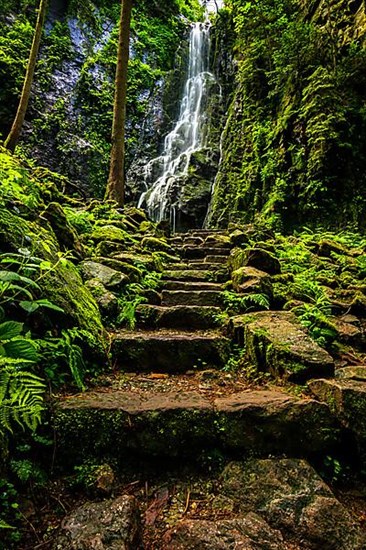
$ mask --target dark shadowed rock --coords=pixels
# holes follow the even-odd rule
[[[361,550],[365,547],[359,530],[346,510],[335,497],[329,488],[306,461],[295,459],[266,460],[251,460],[246,463],[232,463],[227,466],[222,475],[224,493],[236,501],[242,512],[254,511],[259,513],[274,529],[280,529],[285,537],[290,536],[301,543],[301,547],[316,550]]]
[[[251,266],[266,272],[270,274],[278,274],[281,272],[281,268],[279,260],[269,252],[260,248],[253,248],[245,251],[245,261],[244,265]]]
[[[53,550],[138,550],[141,546],[141,534],[140,515],[136,500],[131,496],[123,496],[113,500],[95,503],[86,503],[67,516],[63,522],[60,532],[53,545]]]
[[[247,550],[283,550],[284,541],[280,532],[271,528],[261,517],[253,513],[250,513],[244,517],[231,520],[223,520],[214,522],[201,520],[183,521],[166,533],[163,539],[162,550]]]
[[[359,447],[359,449],[364,459],[366,456],[366,382],[357,380],[344,378],[345,379],[329,380],[322,379],[310,381],[309,385],[310,389],[317,398],[327,403],[332,411],[336,414],[345,427],[351,430],[354,435]],[[359,371],[363,367],[358,367]]]

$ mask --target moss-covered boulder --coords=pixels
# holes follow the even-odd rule
[[[118,300],[116,296],[113,292],[108,291],[99,279],[95,278],[96,279],[91,279],[86,282],[86,286],[91,292],[95,299],[104,318],[111,320],[116,316],[118,308]]]
[[[129,234],[123,229],[112,224],[97,227],[92,231],[91,238],[97,243],[104,241],[108,241],[120,243],[131,243],[133,240]]]
[[[281,312],[265,311],[239,316],[232,318],[229,329],[234,339],[239,345],[243,345],[247,356],[251,363],[255,365],[258,371],[270,371],[275,378],[284,378],[288,380],[300,382],[310,378],[318,377],[318,373],[323,373],[322,376],[329,376],[334,374],[334,362],[331,356],[314,341],[310,337],[301,326],[293,313],[289,312]]]
[[[166,241],[165,239],[161,239],[154,237],[146,237],[142,240],[141,245],[144,249],[152,251],[161,251],[166,252],[169,254],[174,255],[174,252],[171,247]]]

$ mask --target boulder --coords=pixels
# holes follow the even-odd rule
[[[163,251],[172,254],[173,252],[170,245],[167,243],[165,239],[159,239],[155,237],[146,237],[142,240],[141,244],[144,249],[152,251]]]
[[[280,530],[285,538],[290,538],[301,544],[301,548],[307,548],[317,550],[360,550],[364,548],[364,541],[357,526],[349,514],[316,472],[306,461],[298,459],[267,459],[263,460],[250,460],[246,463],[232,463],[227,466],[222,475],[222,491],[235,501],[240,511],[246,513],[251,511],[260,514],[272,528]]]
[[[84,280],[88,280],[95,279],[99,281],[108,289],[119,289],[129,282],[128,276],[100,263],[88,260],[80,263],[80,269]]]
[[[131,496],[122,496],[114,500],[98,502],[89,502],[76,509],[64,519],[60,531],[53,545],[51,550],[137,550],[142,547],[141,542],[141,526],[139,509],[135,498]]]
[[[114,225],[104,225],[95,228],[91,235],[91,239],[98,243],[102,241],[109,241],[121,243],[131,242],[132,240],[126,231]]]
[[[331,356],[314,341],[310,337],[301,326],[293,312],[282,312],[264,311],[233,317],[229,325],[229,332],[237,344],[244,346],[249,360],[260,371],[270,371],[275,378],[284,378],[291,381],[299,382],[319,376],[329,376],[334,374],[334,362]]]
[[[250,513],[245,516],[235,519],[214,521],[196,520],[189,520],[180,522],[174,528],[167,531],[163,538],[163,542],[161,548],[164,550],[172,549],[177,550],[222,550],[234,548],[246,550],[282,550],[284,546],[283,538],[280,532],[271,528],[258,514]]]

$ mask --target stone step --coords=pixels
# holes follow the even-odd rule
[[[229,256],[230,252],[230,248],[221,248],[201,247],[203,246],[196,247],[184,246],[182,247],[177,247],[176,250],[183,257],[189,259],[197,259],[204,258],[207,256]]]
[[[188,281],[206,281],[212,277],[212,272],[208,270],[207,271],[201,270],[196,270],[193,269],[189,270],[173,270],[165,271],[162,276],[163,281],[165,280]]]
[[[189,236],[190,237],[185,237],[182,242],[184,246],[198,246],[203,245],[204,241],[205,240],[201,237],[197,237]]]
[[[196,329],[201,330],[205,330],[218,327],[222,324],[219,317],[221,310],[219,307],[209,306],[183,305],[177,305],[169,307],[153,306],[143,304],[138,307],[136,311],[138,326],[148,327],[178,329],[187,329],[191,330]]]
[[[228,260],[228,259],[226,256],[218,255],[209,255],[204,258],[204,263],[213,264],[226,264]]]
[[[134,332],[122,331],[114,335],[112,343],[112,355],[114,363],[121,369],[136,372],[154,371],[168,373],[178,373],[197,368],[220,367],[224,366],[230,354],[230,340],[215,331],[189,332],[176,332],[172,330],[161,330],[159,331],[138,331]]]
[[[223,305],[222,294],[220,291],[212,290],[173,290],[162,290],[162,306],[190,305],[193,306],[215,306],[219,307]]]
[[[223,452],[253,454],[257,456],[282,455],[301,457],[315,456],[320,453],[332,453],[340,440],[340,428],[326,404],[310,399],[300,399],[276,389],[267,389],[235,393],[223,397],[181,389],[178,376],[177,387],[166,391],[143,387],[127,391],[106,389],[66,397],[58,398],[53,414],[55,434],[58,444],[57,459],[64,468],[83,461],[86,456],[100,459],[117,458],[120,462],[127,455],[134,453],[147,456],[192,457],[205,450],[217,449]]]
[[[191,291],[200,290],[215,290],[222,291],[222,285],[218,283],[204,282],[189,282],[173,280],[169,280],[167,281],[163,281],[163,289],[170,290],[188,290],[186,291],[193,290]]]
[[[220,235],[218,234],[227,235],[228,233],[229,232],[225,229],[190,229],[186,234],[202,236],[203,235],[205,236],[213,234]]]
[[[201,260],[194,263],[191,261],[186,263],[182,263],[170,264],[166,267],[170,268],[174,268],[174,270],[207,270],[210,266],[206,263],[202,262],[202,260]]]

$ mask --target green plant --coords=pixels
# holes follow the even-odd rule
[[[269,299],[267,295],[262,293],[255,293],[242,296],[230,291],[223,291],[222,296],[225,307],[228,312],[233,313],[247,313],[251,311],[262,310],[267,310],[270,308],[270,304]]]

